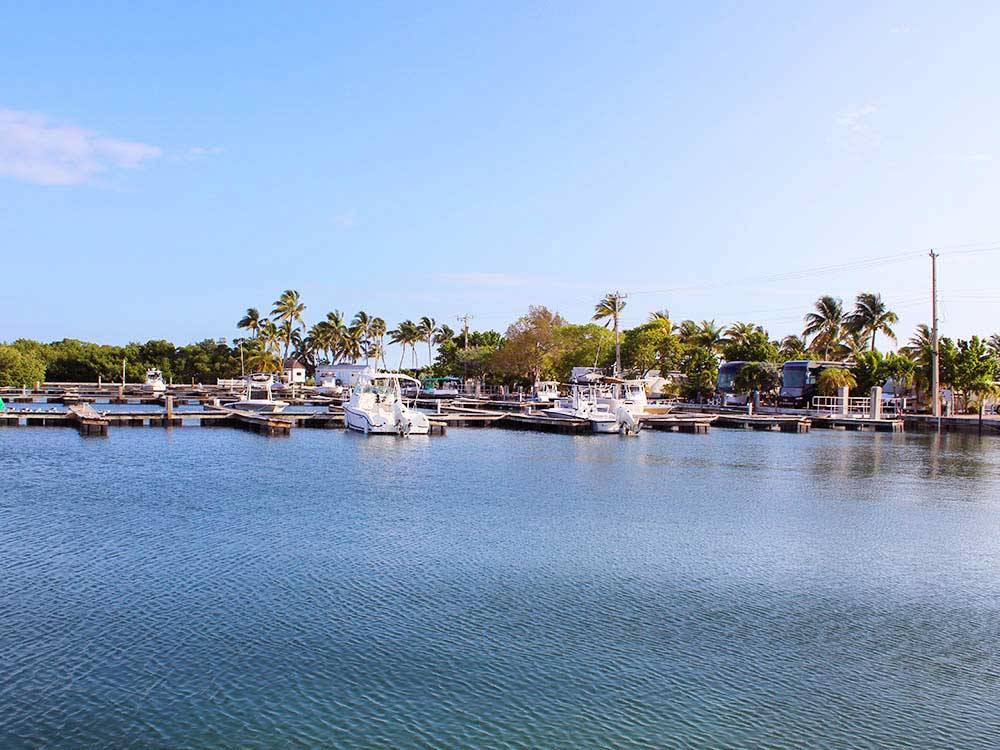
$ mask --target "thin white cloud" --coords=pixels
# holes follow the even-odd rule
[[[77,126],[54,124],[38,114],[0,108],[0,175],[39,185],[73,185],[91,182],[98,176],[115,169],[131,169],[162,155],[162,149],[148,144],[105,137]]]
[[[844,128],[853,132],[862,132],[870,128],[870,122],[871,118],[877,111],[877,107],[870,104],[857,109],[842,113],[835,118],[835,122],[839,127]]]

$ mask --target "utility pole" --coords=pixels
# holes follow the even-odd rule
[[[457,320],[462,322],[463,326],[464,342],[464,349],[468,350],[469,321],[474,317],[469,314],[463,314],[465,315],[457,316]]]
[[[464,337],[464,351],[468,350],[469,321],[474,317],[467,313],[460,316],[456,316],[457,320],[462,322],[463,333]],[[468,364],[467,359],[463,356],[463,385],[468,381]]]
[[[932,321],[932,415],[937,418],[937,428],[940,433],[941,426],[941,407],[939,395],[939,349],[936,268],[936,262],[938,255],[932,249],[929,253],[931,260]]]

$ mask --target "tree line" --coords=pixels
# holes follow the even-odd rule
[[[41,381],[113,381],[121,379],[123,359],[127,381],[143,380],[146,369],[154,367],[175,382],[214,382],[216,378],[238,377],[243,371],[278,372],[284,359],[295,358],[310,371],[324,363],[359,362],[426,375],[478,378],[488,383],[529,386],[537,380],[566,380],[575,365],[616,369],[621,375],[638,376],[652,369],[680,373],[679,395],[699,399],[714,392],[720,362],[741,360],[752,364],[741,372],[737,387],[765,392],[780,383],[780,363],[788,360],[815,359],[844,363],[827,376],[825,386],[846,385],[859,393],[890,378],[928,393],[931,375],[931,335],[927,325],[919,325],[906,344],[884,354],[875,347],[880,334],[895,344],[898,317],[876,292],[859,293],[851,308],[834,296],[821,296],[804,317],[802,332],[774,340],[762,325],[741,320],[725,326],[711,320],[674,322],[666,309],[654,311],[639,325],[623,330],[620,320],[627,304],[622,294],[610,293],[596,303],[591,321],[573,324],[545,306],[532,306],[504,331],[456,331],[428,316],[404,320],[390,329],[383,318],[361,311],[350,317],[336,309],[307,326],[306,306],[297,290],[284,290],[272,304],[268,315],[251,306],[236,324],[245,335],[233,340],[208,340],[183,346],[160,340],[111,346],[73,340],[43,343],[22,339],[0,347],[0,385],[23,385]],[[967,396],[984,393],[1000,375],[1000,333],[989,337],[939,341],[941,382]],[[399,361],[386,362],[387,343],[399,346]],[[418,349],[425,349],[429,364],[418,370]]]

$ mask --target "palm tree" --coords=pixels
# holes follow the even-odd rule
[[[264,373],[281,372],[281,363],[276,354],[265,347],[260,346],[258,347],[252,347],[247,354],[247,365],[251,371]]]
[[[929,363],[933,348],[933,335],[930,327],[926,324],[919,324],[916,328],[907,345],[903,350],[912,358],[918,361],[926,360]]]
[[[669,311],[665,308],[649,313],[649,322],[659,322],[670,323],[671,321]]]
[[[605,326],[613,325],[615,337],[615,376],[621,373],[620,317],[621,310],[626,306],[621,294],[616,292],[608,294],[595,305],[595,313],[591,319],[595,321],[606,321]]]
[[[1000,333],[993,333],[988,340],[988,347],[995,358],[1000,359]]]
[[[722,325],[717,325],[714,319],[711,320],[703,320],[697,327],[693,337],[695,343],[708,349],[714,353],[718,353],[725,341]]]
[[[379,359],[381,359],[383,369],[386,369],[384,357],[384,340],[387,330],[386,321],[380,317],[375,317],[370,321],[369,332],[372,340],[375,360],[377,367]]]
[[[888,309],[880,294],[866,292],[857,295],[854,310],[845,320],[849,329],[864,335],[865,338],[870,338],[870,350],[875,351],[876,334],[882,333],[895,343],[896,337],[891,326],[898,322],[898,314]]]
[[[456,332],[446,324],[442,324],[439,328],[438,333],[435,338],[435,344],[439,346],[454,339]]]
[[[814,311],[809,313],[805,317],[805,326],[802,333],[803,337],[814,336],[810,346],[815,350],[823,353],[824,359],[830,359],[830,354],[842,341],[845,330],[845,322],[842,301],[832,296],[826,295],[817,300]]]
[[[395,329],[388,331],[391,343],[401,345],[401,355],[399,365],[397,369],[401,370],[406,351],[406,347],[414,340],[416,327],[414,323],[408,319],[399,323]]]
[[[272,320],[264,319],[259,326],[259,339],[262,341],[264,350],[271,352],[280,351],[280,335],[278,328]]]
[[[251,307],[247,309],[245,314],[237,324],[238,328],[251,331],[254,338],[258,337],[257,336],[261,321],[260,313],[257,308]]]
[[[817,378],[817,390],[822,395],[832,396],[837,394],[841,387],[853,388],[858,385],[854,376],[849,370],[836,367],[830,367],[821,371]]]
[[[361,310],[355,315],[352,321],[350,328],[351,332],[356,334],[357,339],[366,359],[366,364],[368,364],[368,356],[370,330],[372,319],[367,312]]]
[[[746,322],[736,322],[729,326],[724,333],[726,342],[741,345],[746,345],[750,340],[754,334],[763,333],[764,329],[760,325]]]
[[[695,340],[698,334],[699,330],[698,324],[692,320],[683,320],[678,327],[678,335],[682,344],[696,344]]]
[[[301,301],[299,293],[290,289],[284,291],[275,302],[271,314],[275,321],[280,323],[285,345],[285,355],[286,359],[292,342],[291,332],[294,328],[296,323],[302,324],[302,314],[306,307]]]
[[[339,344],[339,351],[342,356],[353,363],[357,361],[366,351],[365,341],[362,337],[361,329],[352,326],[341,334]]]
[[[421,340],[426,341],[428,349],[428,370],[431,366],[433,361],[433,345],[435,337],[439,330],[434,319],[423,315],[417,326],[418,331],[421,336]]]
[[[805,338],[793,335],[786,335],[781,341],[779,346],[781,355],[785,360],[799,360],[806,359],[808,355],[808,348]]]
[[[836,349],[836,353],[839,359],[857,361],[861,355],[869,351],[867,334],[859,331],[849,331],[844,337]]]

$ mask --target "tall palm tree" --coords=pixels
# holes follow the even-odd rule
[[[595,305],[595,312],[591,320],[598,321],[606,321],[605,327],[613,325],[615,337],[615,376],[619,375],[622,371],[621,364],[620,319],[620,314],[626,305],[621,294],[617,292],[608,294]]]
[[[649,322],[664,322],[669,323],[671,322],[669,311],[665,308],[649,313]]]
[[[384,338],[387,332],[387,328],[385,320],[380,317],[373,317],[370,323],[369,332],[373,345],[376,367],[381,358],[382,364],[382,369],[386,369],[384,357]]]
[[[302,314],[305,308],[297,291],[288,289],[284,291],[275,302],[271,314],[272,318],[281,325],[281,329],[285,346],[284,355],[286,359],[292,343],[291,333],[297,324],[303,324]]]
[[[264,319],[259,326],[259,338],[263,345],[264,350],[274,353],[280,351],[280,335],[278,328],[272,320]]]
[[[439,346],[454,339],[456,332],[446,324],[442,324],[438,329],[438,333],[435,337],[435,344]]]
[[[306,339],[309,348],[316,354],[322,353],[324,356],[324,361],[329,361],[330,355],[330,332],[329,327],[325,321],[321,321],[310,327]],[[317,363],[319,361],[317,356]]]
[[[698,324],[694,321],[689,319],[681,322],[678,327],[678,337],[683,345],[695,344],[699,329]]]
[[[714,353],[718,353],[725,342],[724,329],[713,320],[703,320],[697,327],[694,337],[695,343],[708,349]]]
[[[341,335],[339,345],[339,351],[343,358],[353,363],[358,361],[365,352],[366,348],[361,329],[353,327],[349,328]]]
[[[857,295],[853,312],[844,320],[850,330],[862,334],[866,339],[870,337],[870,350],[875,351],[876,336],[879,332],[895,342],[896,336],[891,326],[898,322],[898,315],[889,309],[882,299],[880,294],[865,292]]]
[[[257,337],[259,328],[261,321],[261,317],[257,308],[251,307],[247,309],[245,314],[237,324],[238,328],[249,330],[255,339]]]
[[[801,337],[793,335],[787,335],[781,341],[779,347],[781,355],[785,360],[799,360],[806,359],[808,355],[808,349],[805,337]]]
[[[368,364],[369,356],[368,352],[369,346],[370,329],[372,320],[371,316],[366,312],[362,310],[355,315],[351,323],[350,330],[356,335],[366,360],[366,364]]]
[[[763,333],[764,329],[760,325],[747,322],[736,322],[729,326],[724,333],[726,340],[731,343],[742,345],[746,345],[754,334]]]
[[[416,327],[414,323],[408,319],[399,323],[395,329],[388,331],[390,338],[390,343],[401,345],[401,355],[399,365],[397,369],[401,370],[407,347],[414,341]]]
[[[863,332],[850,330],[846,334],[836,349],[837,359],[857,361],[861,355],[869,351],[867,335]]]
[[[818,299],[814,307],[814,311],[807,313],[804,319],[805,325],[802,336],[806,337],[813,336],[811,347],[815,350],[823,353],[824,359],[829,359],[831,354],[842,342],[845,332],[845,318],[841,299],[827,295]]]
[[[909,339],[907,346],[903,347],[903,351],[915,361],[921,364],[930,365],[933,354],[933,334],[930,328],[927,324],[919,324],[916,328],[913,335]]]
[[[433,345],[435,337],[439,331],[435,319],[423,315],[417,325],[417,329],[421,336],[421,340],[426,341],[428,350],[428,362],[427,367],[430,368],[433,362]]]

